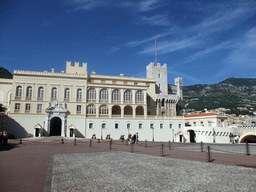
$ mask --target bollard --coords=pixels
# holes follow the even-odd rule
[[[18,144],[22,144],[22,140],[20,138],[20,143]]]
[[[147,146],[147,140],[145,140],[145,149]]]
[[[98,139],[98,143],[100,143],[100,139]]]
[[[249,145],[247,140],[246,145],[246,155],[250,156],[248,155],[250,155],[249,150]]]
[[[76,145],[76,137],[74,140],[74,145]]]
[[[64,144],[64,140],[62,138],[61,140],[61,144]]]
[[[90,149],[92,146],[92,139],[90,139]]]
[[[171,150],[171,141],[169,139],[169,150]]]
[[[201,152],[203,152],[203,142],[201,140]]]
[[[112,139],[110,139],[110,151],[112,148]]]
[[[164,144],[161,144],[161,155],[163,158],[164,154]]]
[[[207,146],[207,162],[211,162],[211,157],[210,150],[210,146]]]
[[[131,143],[130,147],[131,145],[131,153],[133,153],[133,150],[134,144]]]

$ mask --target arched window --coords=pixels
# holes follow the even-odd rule
[[[137,91],[135,95],[135,101],[141,102],[144,101],[144,95],[142,91]]]
[[[117,89],[115,89],[112,93],[112,100],[116,101],[117,99],[118,101],[121,100],[121,95],[119,90]]]
[[[44,88],[43,87],[39,87],[38,90],[38,98],[43,98],[44,94]]]
[[[107,105],[102,105],[101,107],[100,105],[99,112],[101,114],[108,114],[108,109]]]
[[[16,91],[16,95],[17,97],[21,97],[22,93],[22,87],[21,86],[17,86]]]
[[[96,109],[94,105],[88,105],[87,108],[87,114],[96,114]]]
[[[106,89],[102,89],[100,92],[100,100],[108,100],[108,90]]]
[[[144,115],[144,108],[142,106],[138,106],[137,108],[136,106],[136,115]]]
[[[27,86],[26,97],[27,97],[31,98],[32,96],[32,87],[30,85],[28,88]]]
[[[88,91],[88,99],[92,99],[95,100],[96,98],[96,90],[94,88],[90,88]]]
[[[77,89],[77,99],[81,100],[82,98],[82,89]]]
[[[70,97],[70,89],[68,88],[66,88],[64,92],[64,97],[65,99],[69,99]]]
[[[53,99],[57,98],[57,88],[55,86],[53,89],[52,87],[51,98],[55,98]]]
[[[124,100],[127,101],[132,101],[132,92],[130,90],[126,90],[124,94]]]

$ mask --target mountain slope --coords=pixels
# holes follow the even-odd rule
[[[189,109],[202,110],[206,108],[209,109],[213,109],[221,107],[226,108],[232,109],[236,109],[239,107],[256,108],[256,79],[248,78],[229,78],[219,83],[210,85],[201,85],[183,86],[183,94],[184,102],[183,109]]]

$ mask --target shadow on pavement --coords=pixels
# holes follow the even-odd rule
[[[14,144],[13,143],[9,144],[0,146],[0,151],[8,151],[14,148],[20,147],[19,146],[19,144]]]

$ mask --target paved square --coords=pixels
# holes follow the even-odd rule
[[[49,167],[48,175],[44,191],[233,191],[256,191],[256,169],[233,166],[184,160],[159,157],[125,152],[99,152],[101,153],[64,154],[52,155],[52,162]]]

